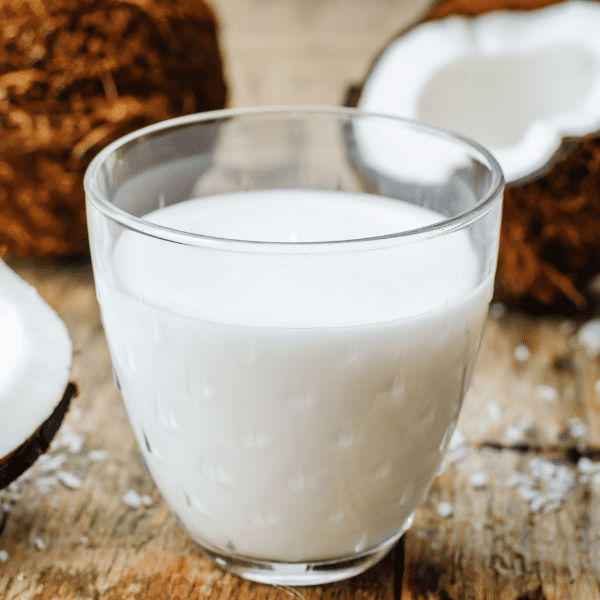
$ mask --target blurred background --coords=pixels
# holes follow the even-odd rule
[[[338,105],[344,102],[347,88],[363,79],[376,56],[395,35],[424,15],[433,4],[432,0],[373,0],[349,3],[343,0],[211,0],[221,24],[221,46],[225,61],[226,75],[230,85],[230,105],[235,107],[280,104],[311,104]]]

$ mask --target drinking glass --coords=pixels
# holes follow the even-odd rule
[[[353,576],[379,561],[409,527],[440,466],[470,382],[492,291],[498,250],[503,180],[499,165],[485,149],[461,136],[411,121],[342,108],[290,107],[218,111],[182,117],[141,129],[109,145],[95,157],[85,176],[90,241],[96,288],[115,377],[143,458],[158,488],[183,527],[216,564],[252,581],[289,585],[320,584]]]

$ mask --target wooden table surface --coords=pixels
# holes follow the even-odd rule
[[[456,437],[446,465],[407,535],[404,553],[398,550],[370,571],[347,582],[309,588],[273,587],[246,582],[213,566],[180,528],[145,471],[112,376],[89,265],[9,259],[9,264],[34,285],[67,323],[75,348],[72,378],[80,391],[46,461],[40,461],[14,486],[0,495],[0,597],[4,600],[106,600],[220,598],[392,599],[462,599],[543,600],[600,598],[600,467],[600,372],[600,364],[580,332],[586,321],[533,317],[507,312],[496,304],[487,323],[473,387],[466,398],[458,428],[464,437]],[[348,86],[361,79],[380,47],[422,10],[425,3],[402,4],[396,0],[219,0],[214,3],[222,23],[222,44],[228,67],[232,106],[303,103],[336,105],[342,103]]]

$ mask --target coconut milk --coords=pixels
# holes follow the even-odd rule
[[[464,230],[416,243],[334,251],[303,248],[293,242],[353,239],[420,227],[441,220],[440,215],[395,200],[359,194],[291,190],[238,193],[193,200],[152,212],[144,218],[171,228],[227,238],[288,242],[278,249],[259,244],[235,244],[224,250],[218,241],[209,241],[201,248],[180,245],[125,231],[114,248],[115,273],[96,272],[98,293],[115,372],[144,458],[166,500],[194,539],[210,548],[268,560],[303,561],[344,557],[373,547],[401,533],[422,500],[440,464],[470,378],[492,288],[491,276],[478,286],[478,259]]]

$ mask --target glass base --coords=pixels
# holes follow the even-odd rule
[[[384,558],[393,547],[404,532],[404,528],[400,534],[376,547],[350,557],[310,562],[296,562],[290,563],[255,559],[242,556],[231,555],[211,550],[202,545],[198,544],[209,558],[219,567],[250,581],[274,585],[301,586],[308,586],[326,584],[350,578],[363,572]]]

